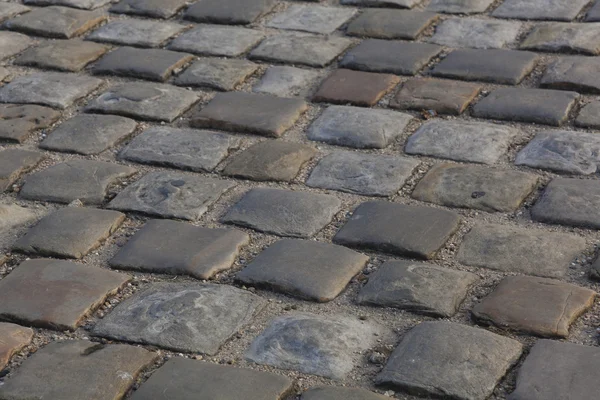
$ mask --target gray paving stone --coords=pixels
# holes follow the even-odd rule
[[[477,48],[502,48],[514,42],[518,36],[521,26],[521,22],[495,20],[489,19],[472,19],[452,18],[444,21],[437,26],[435,34],[428,41],[441,45],[460,48],[462,47]]]
[[[88,35],[87,39],[99,42],[105,42],[114,44],[144,47],[158,47],[170,38],[184,30],[186,26],[181,24],[168,22],[161,22],[149,20],[133,19],[121,19],[112,21]]]
[[[33,337],[33,329],[22,327],[18,325],[10,323],[0,323],[0,367],[5,368],[12,356],[30,343]]]
[[[109,314],[94,326],[92,333],[97,336],[107,337],[125,341],[153,345],[172,350],[214,355],[225,342],[247,324],[253,321],[253,316],[265,305],[266,301],[248,291],[225,285],[199,284],[157,283],[121,303]]]
[[[588,0],[506,0],[491,14],[495,17],[516,19],[537,20],[547,20],[570,21],[576,18],[579,13],[589,2]]]
[[[291,98],[281,98],[271,95],[240,92],[218,93],[207,105],[193,113],[191,118],[190,125],[197,128],[210,128],[230,131],[245,132],[271,137],[279,137],[292,126],[308,107],[307,103],[301,99]]]
[[[496,385],[512,365],[516,363],[521,355],[522,345],[517,341],[484,330],[450,322],[425,322],[418,325],[407,333],[392,354],[384,369],[375,379],[376,383],[394,386],[404,391],[422,396],[441,396],[463,400],[485,400],[492,394]]]
[[[568,118],[568,114],[579,97],[578,93],[574,92],[554,90],[523,88],[500,88],[493,91],[489,95],[478,102],[473,108],[474,117],[534,123],[557,126],[562,125]]]
[[[0,152],[0,192],[8,190],[15,181],[21,177],[25,173],[34,168],[46,157],[43,154],[35,151],[11,148],[9,148]]]
[[[316,35],[305,33],[293,32],[295,33],[282,33],[268,37],[249,54],[249,58],[271,62],[277,62],[306,65],[316,67],[323,67],[329,64],[353,43],[352,40],[341,37]]]
[[[434,13],[417,11],[395,10],[384,9],[380,10],[373,9],[371,10],[366,10],[357,18],[352,21],[348,26],[346,33],[353,36],[370,37],[385,39],[416,39],[418,35],[437,19],[437,15]]]
[[[368,282],[361,290],[357,299],[359,304],[405,309],[416,313],[441,317],[451,317],[457,312],[469,289],[478,279],[476,275],[466,272],[458,271],[440,267],[433,264],[407,261],[387,261],[373,274],[369,276]]]
[[[47,105],[54,108],[65,109],[81,98],[86,96],[95,90],[104,82],[100,79],[80,75],[55,72],[39,72],[18,77],[9,83],[0,88],[0,102],[7,103]]]
[[[599,22],[600,20],[600,3],[596,2],[595,2],[593,6],[589,9],[586,15],[584,20],[587,22]]]
[[[553,52],[562,52],[581,53],[593,55],[600,55],[600,43],[596,40],[600,34],[600,24],[596,23],[550,23],[546,24],[540,24],[536,26],[520,45],[520,49],[535,50]]]
[[[346,287],[353,277],[357,275],[364,267],[369,259],[364,255],[340,246],[308,240],[285,239],[277,242],[259,254],[252,262],[236,275],[236,279],[247,285],[265,287],[275,291],[318,302],[328,302],[337,297]]]
[[[282,97],[292,97],[296,95],[306,96],[311,86],[321,76],[321,71],[315,70],[310,70],[286,66],[271,66],[266,71],[262,78],[253,88],[253,92],[266,93]]]
[[[213,25],[201,25],[184,33],[171,42],[168,48],[172,50],[183,51],[201,55],[234,57],[242,55],[255,46],[264,38],[264,33],[260,31],[238,27]]]
[[[144,83],[132,82],[114,86],[89,103],[86,108],[86,112],[95,112],[107,114],[114,114],[146,120],[170,122],[174,120],[199,100],[196,93],[169,85],[164,85],[152,83]]]
[[[505,154],[511,141],[517,134],[517,130],[508,126],[466,121],[451,121],[438,119],[425,122],[406,142],[405,152],[409,154],[415,154],[461,161],[465,161],[488,164],[494,164]]]
[[[133,139],[123,150],[120,154],[121,158],[138,163],[164,165],[170,167],[195,171],[211,171],[228,155],[230,151],[238,147],[241,139],[227,134],[191,129],[179,129],[167,127],[151,127]]]
[[[194,86],[205,87],[225,91],[231,91],[241,84],[258,69],[258,65],[250,61],[233,59],[204,58],[196,61],[174,80],[175,84],[183,86]]]
[[[33,45],[35,41],[27,36],[19,33],[13,32],[0,32],[0,59],[11,57],[23,51]]]
[[[14,60],[15,64],[20,65],[32,66],[40,68],[56,69],[61,71],[74,72],[79,71],[92,62],[96,60],[109,50],[108,46],[83,41],[76,39],[70,40],[55,41],[44,43],[37,47],[28,49]]]
[[[305,4],[292,4],[285,10],[277,14],[267,23],[267,27],[290,30],[294,30],[324,34],[331,34],[352,17],[353,17],[357,10],[350,8],[342,8]]]
[[[600,101],[592,101],[584,106],[581,110],[575,121],[575,125],[582,127],[595,128],[600,127]]]
[[[182,358],[173,358],[152,375],[132,396],[131,400],[165,400],[164,393],[173,396],[179,400],[195,400],[199,398],[212,399],[235,399],[243,392],[244,400],[279,400],[285,397],[292,390],[293,381],[283,376],[272,373],[219,365]]]
[[[435,254],[458,229],[460,221],[459,215],[453,212],[430,207],[412,206],[381,201],[364,202],[354,210],[352,216],[333,238],[334,243],[352,247],[384,252],[396,255],[414,257],[424,259],[431,259]]]
[[[451,207],[472,208],[492,212],[512,212],[519,208],[524,200],[537,187],[538,179],[536,175],[505,169],[494,169],[482,166],[443,163],[435,165],[418,184],[411,195],[415,199]]]
[[[209,279],[219,272],[230,269],[241,248],[249,243],[249,236],[241,231],[230,229],[212,229],[194,226],[187,223],[164,220],[151,220],[145,224],[109,262],[111,267],[149,272],[190,275],[199,279]]]
[[[432,0],[426,9],[429,11],[439,12],[453,14],[472,14],[485,12],[494,2],[494,0]]]
[[[233,182],[203,176],[167,171],[148,172],[149,173],[123,190],[108,204],[109,208],[125,211],[133,211],[151,215],[155,215],[165,218],[176,218],[195,221],[206,212],[208,207],[218,200],[223,193],[235,186]]]
[[[125,345],[103,345],[85,340],[53,342],[38,351],[24,362],[10,379],[6,381],[0,390],[0,396],[17,400],[37,398],[49,398],[69,400],[85,399],[92,400],[117,399],[122,397],[135,382],[137,377],[144,368],[150,366],[159,356],[142,348]]]
[[[276,4],[276,0],[202,0],[190,6],[185,13],[185,18],[191,20],[198,22],[206,22],[224,24],[250,24],[271,10]]]
[[[15,227],[17,227],[33,220],[36,218],[36,214],[31,210],[27,208],[22,207],[15,204],[0,204],[0,234],[8,231]],[[0,258],[4,258],[4,256],[0,257]],[[0,265],[4,264],[0,262]]]
[[[0,5],[0,22],[17,15],[22,14],[31,10],[31,8],[18,3],[14,3],[2,2]]]
[[[259,143],[236,155],[232,158],[230,163],[224,169],[222,174],[248,179],[260,181],[276,180],[277,181],[292,181],[298,174],[302,166],[316,155],[316,151],[313,147],[297,143],[287,142],[279,140],[268,140]]]
[[[0,281],[0,318],[36,327],[60,330],[75,330],[91,312],[104,302],[107,296],[114,294],[130,280],[130,276],[89,265],[76,264],[71,262],[49,259],[36,259],[25,261]],[[7,385],[3,385],[2,389],[6,390]]]
[[[391,196],[399,191],[419,163],[417,160],[390,155],[368,154],[346,151],[336,151],[321,159],[310,175],[306,183],[308,186],[336,190],[364,195],[379,196]]]
[[[25,183],[19,193],[20,197],[30,200],[47,201],[67,204],[75,200],[79,200],[85,204],[100,204],[104,201],[108,187],[120,179],[133,175],[137,170],[126,166],[107,162],[73,159],[53,166],[30,175],[25,179]]]
[[[110,12],[114,13],[136,15],[145,16],[155,18],[161,18],[166,19],[172,17],[188,4],[187,0],[121,0],[110,8]]]
[[[357,388],[338,387],[326,386],[322,386],[318,387],[313,387],[302,394],[301,400],[389,400],[389,398],[363,389]]]
[[[0,104],[0,139],[10,141],[18,142],[20,143],[27,139],[35,130],[47,128],[60,118],[60,112],[51,108],[34,105]]]
[[[536,64],[538,58],[537,54],[531,52],[499,49],[459,49],[453,51],[449,54],[438,64],[434,66],[431,72],[432,75],[448,78],[489,82],[503,84],[515,85],[519,83],[532,71]]]
[[[570,266],[577,256],[584,252],[586,245],[585,239],[570,234],[531,229],[494,224],[477,224],[465,236],[457,254],[457,259],[462,264],[508,272],[515,272],[543,277],[562,278],[566,276]]]
[[[407,8],[411,8],[421,2],[421,0],[340,0],[342,5],[357,5],[369,7],[388,7]]]
[[[0,83],[1,83],[6,80],[11,76],[11,72],[6,68],[2,67],[0,67]]]
[[[503,279],[491,294],[487,296],[472,309],[473,316],[482,323],[495,325],[499,327],[544,337],[555,337],[566,338],[569,333],[569,327],[579,316],[592,307],[597,293],[589,289],[551,279],[534,277],[516,276],[510,276]]]
[[[62,6],[88,10],[95,9],[103,6],[109,3],[112,0],[24,0],[24,4],[39,6]]]
[[[600,263],[599,258],[596,258],[596,259],[592,265],[591,268],[590,273],[590,277],[595,280],[600,280]]]
[[[377,343],[377,339],[386,340],[392,336],[389,330],[377,324],[361,321],[354,317],[335,315],[322,316],[306,313],[295,313],[275,318],[263,333],[254,340],[246,354],[247,359],[256,363],[273,366],[278,368],[296,370],[304,373],[328,377],[334,379],[340,380],[345,378],[355,366],[355,354],[366,350],[373,346]]]
[[[576,56],[578,57],[563,57],[552,63],[546,70],[541,82],[541,86],[554,89],[578,91],[582,93],[592,93],[596,94],[600,93],[600,84],[591,77],[600,74],[600,62],[593,57]]]

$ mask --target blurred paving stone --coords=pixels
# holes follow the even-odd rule
[[[492,394],[496,385],[512,365],[516,363],[521,355],[522,345],[517,341],[481,329],[450,322],[423,322],[405,334],[400,344],[394,351],[384,369],[375,379],[375,383],[396,387],[404,391],[422,396],[444,397],[468,400],[485,400]]]
[[[411,175],[413,171],[419,163],[418,160],[390,155],[368,154],[346,151],[336,151],[321,159],[313,170],[306,183],[308,186],[336,190],[364,195],[379,196],[389,196],[397,193]]]
[[[15,59],[14,63],[18,65],[22,65],[61,70],[61,71],[76,72],[81,70],[88,64],[96,60],[109,50],[108,46],[83,41],[76,39],[71,40],[48,42],[27,50]]]
[[[80,9],[85,9],[89,10],[98,8],[107,4],[112,0],[24,0],[24,4],[39,6],[50,6],[48,5],[70,7]]]
[[[388,72],[396,74],[411,75],[415,75],[428,64],[430,60],[438,54],[442,49],[440,46],[423,43],[412,43],[375,39],[368,39],[363,41],[357,46],[352,49],[345,55],[340,64],[341,67],[374,72]]]
[[[411,8],[421,2],[421,0],[340,0],[342,5],[357,5],[369,7],[390,7],[407,8]]]
[[[564,90],[571,90],[583,93],[592,93],[596,94],[600,93],[600,83],[592,77],[600,75],[600,62],[593,57],[576,56],[578,57],[563,57],[552,63],[546,70],[541,82],[542,87]]]
[[[191,5],[186,11],[185,18],[193,21],[226,24],[249,24],[255,21],[263,15],[269,12],[276,4],[276,0],[201,0]]]
[[[467,14],[484,13],[494,2],[494,0],[432,0],[426,9],[429,11],[440,12],[452,14]]]
[[[47,128],[60,118],[60,112],[51,108],[34,105],[0,104],[0,139],[5,140],[18,142],[20,143],[27,139],[35,130],[40,129]]]
[[[364,389],[343,387],[322,386],[318,387],[313,387],[302,394],[301,400],[389,400],[389,398]]]
[[[109,262],[111,267],[149,272],[190,275],[199,279],[209,279],[217,273],[229,269],[237,256],[241,247],[247,245],[249,241],[249,236],[241,231],[230,229],[212,229],[194,226],[187,223],[164,220],[149,220]]]
[[[471,273],[453,270],[426,263],[406,261],[387,261],[374,273],[369,276],[368,282],[361,290],[357,299],[359,304],[405,309],[416,313],[441,317],[452,317],[457,311],[465,298],[470,287],[478,280],[477,276]]]
[[[424,259],[431,259],[435,254],[458,229],[460,222],[459,215],[453,212],[431,207],[411,206],[381,201],[373,201],[363,203],[355,209],[350,219],[337,233],[333,239],[334,243],[352,247],[384,252],[396,255],[414,257]]]
[[[13,56],[19,53],[33,45],[35,41],[27,36],[19,33],[2,31],[0,34],[0,59],[8,58]]]
[[[544,337],[555,337],[566,338],[569,333],[569,327],[575,320],[592,306],[596,296],[595,292],[589,289],[551,279],[520,276],[510,276],[503,279],[490,295],[486,296],[472,311],[475,318],[485,324],[492,324],[499,327]]]
[[[208,362],[196,361],[179,357],[170,359],[158,370],[137,390],[132,395],[131,400],[167,400],[170,395],[179,400],[216,399],[237,399],[243,392],[244,400],[281,400],[293,389],[293,381],[286,377],[272,373],[212,364]]]
[[[8,260],[8,257],[4,255],[0,255],[0,266],[4,265]],[[0,208],[0,213],[2,212]]]
[[[211,25],[201,25],[184,33],[171,42],[168,48],[172,50],[183,51],[201,55],[218,56],[226,56],[233,57],[241,55],[257,45],[264,37],[264,33],[260,31],[238,27]]]
[[[600,257],[598,257],[591,266],[590,275],[591,278],[596,280],[600,280]]]
[[[31,8],[18,3],[14,3],[2,2],[0,5],[0,22],[17,15],[22,14],[31,10]]]
[[[597,39],[600,34],[600,23],[549,23],[537,25],[522,42],[520,46],[521,49],[555,52],[560,52],[581,53],[593,55],[598,55],[600,52],[600,44]]]
[[[356,9],[323,6],[317,5],[294,4],[284,10],[278,13],[267,23],[266,27],[290,30],[295,30],[315,33],[330,34],[336,30],[356,13]]]
[[[298,143],[286,142],[278,140],[267,140],[254,145],[231,158],[231,162],[223,169],[223,174],[248,179],[260,181],[276,180],[277,181],[292,181],[298,174],[303,165],[310,160],[316,155],[316,151],[313,147]]]
[[[434,203],[450,207],[472,208],[492,212],[512,212],[519,208],[524,200],[537,187],[538,177],[532,174],[511,170],[494,169],[482,166],[443,163],[435,165],[418,184],[411,195],[415,199],[427,202]]]
[[[252,262],[236,275],[236,279],[246,285],[262,287],[305,299],[321,302],[328,302],[337,297],[346,287],[353,277],[357,275],[365,266],[369,257],[341,246],[307,240],[284,239],[277,242],[261,252]]]
[[[589,2],[588,0],[505,0],[493,11],[492,16],[502,18],[533,20],[547,20],[570,21],[576,18],[579,13]]]
[[[8,275],[0,281],[0,319],[16,321],[36,327],[60,330],[74,330],[83,322],[84,318],[102,304],[108,296],[114,294],[130,280],[130,276],[89,265],[77,264],[71,262],[49,259],[34,259],[23,262]],[[78,386],[89,387],[79,382]],[[6,390],[6,383],[0,390]],[[57,370],[54,363],[52,370]]]
[[[477,224],[466,234],[457,254],[457,259],[462,264],[508,272],[515,272],[543,277],[562,278],[566,276],[572,262],[585,251],[586,243],[584,239],[575,235],[556,232],[547,232],[536,229],[525,229],[518,227],[493,224]]]
[[[138,293],[122,302],[109,314],[95,325],[92,332],[96,336],[107,337],[130,342],[153,345],[171,350],[215,355],[228,339],[253,320],[254,315],[265,305],[266,301],[250,292],[225,285],[202,284],[156,283],[148,289]]]
[[[23,14],[5,22],[5,27],[9,29],[18,31],[29,34],[40,36],[45,36],[55,38],[68,39],[82,34],[92,29],[108,19],[108,15],[100,11],[89,11],[79,10],[72,8],[56,6],[49,7],[37,8],[25,14]]]
[[[135,382],[141,371],[152,364],[159,356],[142,348],[126,345],[104,345],[85,340],[67,341],[49,343],[25,361],[0,389],[0,396],[17,400],[49,398],[67,400],[100,400],[121,398]]]
[[[190,91],[170,85],[165,85],[150,83],[131,82],[114,86],[94,100],[90,102],[86,108],[86,112],[95,112],[107,114],[116,114],[134,118],[157,121],[171,122],[192,106],[198,99],[198,95]]]
[[[599,2],[595,2],[594,4],[589,10],[586,15],[584,20],[587,22],[599,22],[600,20],[600,4]]]
[[[319,102],[326,102],[338,104],[351,104],[369,107],[375,105],[384,95],[395,87],[400,80],[397,76],[389,74],[383,74],[350,70],[348,69],[335,69],[321,84],[314,96],[312,101]]]
[[[253,88],[253,92],[266,93],[282,97],[292,97],[296,95],[305,96],[308,92],[311,85],[321,76],[321,71],[304,69],[286,66],[270,66],[261,79]]]
[[[6,103],[29,104],[35,104],[46,105],[55,108],[64,109],[68,107],[78,100],[86,96],[95,90],[102,84],[103,80],[82,75],[70,74],[55,72],[38,72],[28,75],[24,75],[14,79],[9,83],[0,88],[0,102]]]
[[[15,181],[20,178],[20,176],[37,166],[45,157],[42,153],[33,151],[11,148],[9,148],[0,152],[0,192],[8,190]]]
[[[437,27],[434,35],[428,41],[441,45],[458,48],[464,47],[477,48],[502,48],[515,41],[519,33],[521,26],[521,22],[495,20],[491,19],[470,19],[452,18],[444,21]]]
[[[113,163],[98,161],[73,159],[50,167],[41,171],[31,174],[25,179],[25,183],[18,195],[24,199],[64,203],[68,204],[75,200],[79,200],[85,204],[102,204],[105,198],[108,187],[120,179],[133,175],[137,171],[129,167]]]
[[[580,96],[577,92],[526,88],[500,88],[493,91],[486,97],[480,100],[473,108],[473,116],[480,118],[487,118],[503,120],[536,123],[557,126],[562,125],[568,118],[568,114]]]
[[[15,204],[0,204],[0,233],[4,233],[12,228],[26,223],[36,218],[36,214],[30,209],[19,206]],[[4,258],[1,255],[0,258]],[[0,265],[2,265],[1,261]]]
[[[226,93],[219,93],[206,105],[195,111],[191,118],[191,126],[197,128],[210,128],[230,131],[245,132],[271,137],[280,137],[286,131],[293,126],[296,121],[307,108],[307,103],[301,99],[291,98],[280,98],[273,95],[238,92],[230,92]]]
[[[232,150],[238,147],[240,139],[234,136],[221,133],[191,129],[180,129],[157,126],[148,128],[142,134],[135,137],[123,150],[120,154],[121,158],[138,163],[164,165],[170,167],[197,171],[212,171],[228,154]]]
[[[110,12],[114,13],[144,16],[154,18],[161,18],[166,19],[172,17],[188,4],[188,0],[122,0],[110,7]]]
[[[459,161],[465,161],[488,164],[494,164],[505,154],[511,141],[517,134],[517,130],[512,127],[501,125],[462,121],[451,121],[438,119],[425,122],[406,142],[405,152],[409,154],[416,154],[449,159]]]
[[[186,28],[186,26],[181,24],[148,20],[134,19],[113,20],[87,36],[87,40],[123,45],[146,47],[157,47]]]
[[[0,323],[0,368],[4,368],[7,364],[12,356],[13,355],[21,350],[31,342],[34,333],[32,329],[23,327],[10,323]]]
[[[13,249],[30,254],[37,254],[43,256],[80,259],[99,246],[113,233],[118,229],[125,219],[125,215],[118,212],[90,208],[68,207],[59,210],[43,218],[13,245]]]
[[[329,106],[310,127],[308,131],[308,139],[316,141],[321,141],[336,145],[360,148],[384,148],[391,144],[404,130],[413,117],[412,115],[383,109],[368,109],[346,106]]]
[[[150,172],[124,189],[108,204],[109,208],[125,211],[133,211],[151,215],[155,215],[165,218],[176,218],[194,221],[198,219],[207,211],[208,207],[218,200],[223,193],[235,186],[233,182],[197,175],[188,174],[172,171]]]
[[[384,39],[415,39],[424,30],[438,18],[435,13],[415,11],[380,9],[364,10],[361,15],[350,23],[346,31],[347,35],[366,37],[372,37]]]
[[[592,101],[584,106],[581,110],[575,121],[575,125],[582,127],[587,127],[596,129],[600,127],[600,101]]]
[[[11,76],[11,72],[6,68],[2,67],[0,67],[0,84],[4,81]]]
[[[182,86],[194,86],[205,87],[225,91],[231,91],[241,84],[260,67],[251,61],[233,59],[203,58],[196,61],[183,72],[175,78],[175,84]]]
[[[288,369],[339,380],[344,379],[356,365],[356,353],[362,353],[376,344],[378,340],[389,340],[392,335],[388,329],[378,324],[361,321],[357,318],[338,315],[321,316],[307,313],[295,313],[274,318],[265,331],[253,341],[250,348],[246,354],[247,359],[258,364],[268,365],[283,369]]]

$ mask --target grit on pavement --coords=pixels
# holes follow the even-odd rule
[[[467,400],[588,400],[600,397],[600,305],[596,298],[600,285],[600,56],[600,0],[9,0],[0,2],[0,399],[110,400],[115,399],[369,400],[441,398]]]

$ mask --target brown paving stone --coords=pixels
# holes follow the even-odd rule
[[[112,21],[88,35],[87,40],[139,47],[158,47],[170,38],[187,28],[185,25],[175,23],[136,19],[124,19]]]
[[[476,84],[456,81],[429,79],[413,79],[406,82],[395,96],[390,105],[394,108],[420,110],[432,110],[440,114],[445,114],[458,115],[462,113],[480,92],[482,86]]]
[[[302,394],[301,400],[389,400],[389,398],[363,389],[342,387],[322,386],[317,387],[313,387]]]
[[[1,2],[0,5],[0,22],[17,15],[22,14],[31,10],[31,8],[18,3]]]
[[[42,153],[26,150],[10,148],[6,150],[0,151],[0,192],[5,191],[23,174],[32,169],[45,157]]]
[[[29,137],[34,130],[47,128],[60,118],[60,112],[51,108],[34,105],[0,104],[0,140],[7,140],[21,143]]]
[[[13,32],[0,32],[0,59],[11,57],[19,53],[33,45],[35,41],[27,36],[19,33]]]
[[[399,78],[394,75],[355,71],[344,69],[337,69],[323,81],[314,96],[312,101],[319,102],[327,102],[339,104],[343,104],[350,103],[356,105],[369,107],[374,105],[399,82]]]
[[[15,204],[0,204],[0,233],[4,233],[14,228],[29,222],[36,219],[36,214],[30,209],[19,206]]]
[[[348,26],[346,33],[353,36],[370,37],[385,39],[415,39],[426,28],[437,19],[437,14],[428,12],[383,9],[383,10],[374,9],[370,10],[366,10],[357,18],[352,21]]]
[[[190,6],[186,11],[184,18],[198,22],[204,22],[224,24],[249,24],[253,22],[263,15],[269,12],[276,4],[276,0],[201,0]]]
[[[156,18],[169,18],[176,14],[180,10],[188,4],[188,0],[121,0],[110,8],[110,13],[127,14],[144,16]]]
[[[20,65],[32,66],[40,68],[45,68],[71,72],[76,72],[81,70],[88,64],[96,60],[108,51],[109,47],[104,45],[92,43],[74,39],[75,40],[58,41],[48,42],[29,49],[16,58],[15,64]]]
[[[195,62],[182,73],[178,75],[174,82],[177,85],[184,86],[205,87],[225,91],[231,91],[241,84],[260,67],[258,64],[245,60],[230,59],[208,58],[201,58]]]
[[[10,323],[0,323],[0,368],[4,368],[12,356],[30,343],[34,333],[32,329],[23,327]]]

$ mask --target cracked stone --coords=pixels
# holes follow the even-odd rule
[[[587,0],[505,0],[499,7],[494,10],[491,16],[502,18],[533,20],[547,20],[570,21],[574,20],[582,9],[590,2]]]
[[[451,14],[473,14],[485,12],[494,2],[494,0],[432,0],[426,9],[429,11],[439,12]]]
[[[35,41],[27,36],[19,33],[11,32],[0,32],[0,59],[8,58],[20,53],[34,44],[35,44]],[[6,3],[0,3],[1,5]],[[13,4],[12,2],[7,4]]]
[[[438,18],[435,13],[415,11],[382,9],[384,10],[373,9],[371,10],[366,10],[357,18],[352,21],[348,26],[346,33],[353,36],[370,37],[385,39],[411,39],[413,40]]]
[[[34,105],[0,104],[0,139],[21,143],[27,139],[33,132],[39,129],[47,128],[57,121],[61,115],[58,111],[51,108]]]
[[[0,233],[6,232],[17,226],[22,225],[31,221],[36,218],[36,214],[32,210],[13,204],[0,204]],[[0,255],[0,259],[4,258]],[[0,265],[2,265],[1,261]]]
[[[512,43],[517,39],[522,23],[511,21],[504,21],[489,19],[470,19],[452,18],[444,21],[437,26],[435,34],[428,41],[445,46],[459,48],[465,47],[474,48],[502,48]]]
[[[7,150],[0,151],[0,192],[8,190],[14,182],[18,179],[25,173],[36,167],[45,157],[42,153],[26,150],[12,148],[8,148]]]
[[[438,113],[443,114],[460,115],[476,97],[482,89],[480,85],[466,82],[431,79],[415,79],[405,82],[401,89],[395,96],[389,105],[394,108],[420,110],[432,110]]]
[[[292,97],[296,95],[305,96],[307,95],[312,84],[321,76],[321,72],[316,70],[310,70],[286,66],[271,66],[266,71],[259,82],[252,88],[254,92],[271,94],[281,97]]]
[[[313,98],[313,102],[327,102],[337,104],[345,104],[349,103],[355,105],[369,107],[374,106],[384,95],[395,87],[400,80],[397,76],[390,74],[375,73],[349,70],[350,69],[337,69],[322,82]]]
[[[18,65],[22,65],[53,69],[70,72],[76,72],[81,70],[90,63],[96,60],[103,55],[109,50],[108,46],[83,41],[76,39],[71,40],[47,42],[37,47],[28,49],[13,61]]]
[[[188,86],[205,87],[225,91],[231,91],[241,84],[260,67],[256,64],[246,60],[209,58],[197,60],[175,79],[174,84],[182,86]]]
[[[255,46],[265,37],[264,33],[260,31],[238,27],[213,25],[202,25],[184,33],[171,42],[168,48],[172,50],[181,51],[202,55],[215,56],[223,56],[234,57],[242,55]]]
[[[8,363],[11,357],[29,344],[30,344],[34,333],[32,329],[23,327],[10,323],[0,323],[0,368],[4,368]]]
[[[364,389],[355,388],[324,386],[314,387],[302,393],[301,400],[389,400],[389,398]]]
[[[600,101],[592,101],[584,106],[580,111],[575,122],[576,126],[591,128],[596,128],[600,127]]]
[[[2,2],[0,5],[0,22],[13,17],[17,15],[22,14],[31,10],[31,8],[18,3],[14,3]]]
[[[98,29],[88,36],[86,40],[122,45],[145,47],[158,47],[170,38],[184,30],[186,26],[181,24],[137,19],[125,19],[112,21]],[[129,61],[130,57],[135,58],[136,54],[132,54],[122,59]]]
[[[546,70],[541,82],[541,86],[554,89],[565,90],[571,90],[583,93],[592,93],[596,94],[600,93],[600,83],[591,77],[600,74],[600,62],[593,57],[577,56],[579,57],[563,57],[552,63]]]
[[[114,13],[144,16],[154,18],[161,18],[166,19],[172,17],[188,4],[188,0],[121,0],[110,8],[110,12]],[[132,22],[132,20],[128,20],[128,22]]]
[[[580,53],[592,55],[598,55],[600,52],[600,44],[597,39],[600,34],[600,24],[594,23],[551,23],[537,25],[519,46],[522,49],[555,52],[565,52]]]
[[[29,5],[44,6],[62,6],[88,10],[95,9],[103,6],[109,3],[112,0],[24,0],[24,3]]]
[[[288,30],[294,30],[324,34],[331,34],[336,30],[356,13],[356,9],[332,7],[316,5],[293,5],[277,14],[268,22],[267,27]]]
[[[341,5],[355,5],[369,7],[388,7],[407,8],[411,8],[421,2],[421,0],[341,0]]]
[[[191,20],[198,22],[204,22],[224,24],[238,24],[245,25],[254,22],[259,18],[273,9],[276,4],[276,0],[202,0],[190,6],[185,13],[185,18]]]

